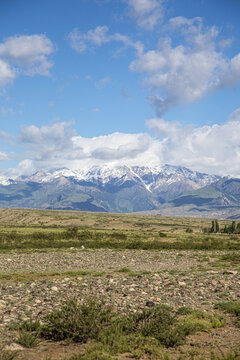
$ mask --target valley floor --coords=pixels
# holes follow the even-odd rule
[[[18,359],[46,359],[46,354],[51,354],[52,359],[61,359],[73,351],[77,352],[79,346],[75,345],[54,344],[47,342],[43,343],[34,350],[28,350],[14,343],[14,338],[18,335],[9,329],[9,324],[30,319],[41,319],[68,298],[78,297],[80,300],[88,297],[103,299],[117,310],[123,313],[127,310],[134,311],[145,308],[149,305],[164,303],[179,309],[182,305],[213,312],[215,303],[230,301],[240,301],[240,274],[236,266],[227,266],[221,267],[218,258],[223,252],[178,251],[178,252],[151,251],[77,250],[48,252],[25,254],[0,254],[0,269],[1,277],[0,290],[1,294],[0,307],[0,326],[1,344],[8,349],[20,349]],[[223,351],[231,351],[238,345],[240,337],[240,328],[235,328],[230,317],[228,317],[228,325],[220,329],[215,329],[209,333],[203,333],[189,337],[187,344],[168,352],[173,355],[183,353],[187,354],[190,350],[197,352],[209,359],[211,350],[218,351],[219,346]]]
[[[174,241],[180,241],[181,236],[187,236],[191,239],[201,237],[200,228],[203,220],[179,219],[154,217],[140,217],[111,215],[68,213],[43,212],[24,210],[7,210],[2,213],[2,248],[0,254],[0,360],[81,360],[87,357],[73,358],[73,354],[83,353],[87,345],[62,341],[42,340],[36,347],[28,348],[18,343],[19,332],[13,325],[24,321],[35,320],[44,321],[46,315],[58,308],[68,299],[78,299],[81,304],[86,298],[102,300],[120,314],[133,314],[146,309],[153,309],[160,304],[166,304],[176,309],[187,307],[201,311],[212,316],[221,316],[225,318],[224,326],[215,326],[189,335],[182,345],[162,349],[162,355],[151,354],[146,348],[143,356],[131,353],[114,354],[110,357],[95,356],[88,359],[101,360],[117,359],[122,360],[138,359],[147,360],[206,360],[240,360],[240,329],[239,325],[240,303],[240,250],[168,250],[92,249],[71,247],[64,249],[12,249],[6,250],[4,241],[10,241],[13,235],[18,233],[25,234],[18,238],[24,243],[30,231],[39,231],[39,226],[43,226],[43,234],[48,231],[47,226],[39,225],[39,221],[51,221],[51,231],[59,231],[54,222],[67,221],[60,226],[69,226],[74,219],[76,227],[84,216],[89,228],[95,229],[101,227],[104,231],[114,227],[132,236],[129,230],[141,233],[143,226],[149,236],[164,230],[168,237],[163,239],[171,242],[174,233]],[[239,313],[237,326],[235,316],[215,307],[217,303],[237,304]],[[240,240],[238,234],[228,238],[236,245]],[[190,225],[193,229],[193,233],[185,233]],[[219,233],[220,244],[224,240]],[[8,221],[12,228],[8,227]]]

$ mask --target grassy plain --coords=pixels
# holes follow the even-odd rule
[[[201,300],[206,309],[190,308],[187,303],[184,307],[174,307],[161,303],[147,302],[145,308],[138,307],[137,302],[134,310],[122,313],[116,312],[114,303],[108,304],[83,298],[79,299],[62,299],[58,308],[49,312],[41,319],[30,318],[14,323],[4,324],[4,309],[5,299],[0,292],[0,316],[3,326],[0,330],[0,337],[6,327],[12,337],[0,342],[0,360],[20,359],[25,360],[115,360],[141,359],[146,360],[201,360],[207,359],[216,360],[240,360],[240,347],[237,339],[240,334],[240,304],[235,295],[234,301],[217,302],[215,308],[207,305],[207,301]],[[207,271],[216,272],[219,280],[214,283],[217,289],[221,281],[231,289],[231,281],[239,281],[240,259],[240,234],[204,233],[202,229],[211,228],[211,219],[186,218],[129,214],[114,214],[23,209],[0,209],[0,255],[5,256],[13,254],[74,251],[82,253],[101,249],[105,251],[146,250],[156,252],[156,260],[160,251],[168,251],[183,257],[197,258],[198,266],[196,276],[207,277]],[[134,265],[131,264],[131,270],[127,267],[100,272],[98,268],[91,270],[79,270],[45,273],[0,273],[0,288],[4,289],[7,285],[23,282],[30,286],[37,279],[45,280],[70,278],[79,280],[85,277],[115,281],[116,276],[124,280],[131,278],[132,286],[136,286],[135,279],[142,277],[146,280],[158,276],[158,272],[150,271],[134,272]],[[184,281],[180,285],[179,294],[184,294],[181,286],[186,286],[188,273],[184,272]],[[22,345],[21,350],[15,352],[9,345],[18,343]],[[169,285],[174,280],[176,269],[169,272]],[[220,228],[230,225],[231,221],[219,220]],[[124,292],[122,302],[131,297]],[[224,272],[232,278],[220,278]],[[8,303],[7,309],[11,312],[11,308]],[[106,291],[113,291],[108,286]]]
[[[159,250],[163,249],[188,250],[240,250],[240,235],[220,234],[204,234],[202,229],[211,227],[211,220],[207,219],[164,217],[159,215],[155,216],[139,215],[89,213],[66,211],[55,211],[23,209],[0,209],[0,251],[19,250],[23,251],[32,250],[55,249],[82,248],[97,249],[101,248],[118,249],[152,249]],[[230,221],[224,220],[219,222],[221,228],[231,223]]]

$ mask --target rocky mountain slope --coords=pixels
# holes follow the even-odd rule
[[[117,167],[94,167],[86,169],[81,169],[73,171],[65,168],[51,171],[40,171],[30,176],[23,176],[12,179],[0,175],[0,207],[22,207],[77,210],[111,212],[132,212],[157,210],[165,203],[173,200],[187,192],[198,189],[211,184],[221,178],[217,176],[195,172],[183,167],[165,165],[161,167],[129,167],[125,166]]]
[[[240,179],[225,177],[206,186],[196,190],[188,192],[174,199],[167,204],[163,205],[160,212],[166,215],[196,216],[207,217],[240,219]]]

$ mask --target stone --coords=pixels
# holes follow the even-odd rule
[[[24,350],[25,348],[19,344],[15,343],[11,343],[13,344],[7,345],[5,346],[4,349],[10,351],[15,351]]]
[[[230,270],[224,270],[223,274],[235,275],[239,272],[238,271]]]
[[[155,303],[152,301],[147,301],[145,305],[150,308],[155,306]]]
[[[52,291],[57,292],[58,290],[59,289],[55,286],[52,286],[51,289]]]

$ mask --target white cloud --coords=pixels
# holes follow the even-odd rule
[[[188,127],[186,128],[180,127],[179,124],[168,122],[162,119],[152,119],[147,121],[147,126],[154,131],[157,136],[161,138],[162,148],[162,158],[164,162],[177,165],[182,165],[194,170],[214,174],[229,175],[240,177],[240,171],[239,167],[240,159],[240,143],[238,134],[240,130],[240,108],[229,117],[228,121],[220,125],[216,124],[211,126],[205,126],[197,128]]]
[[[48,58],[55,50],[51,40],[44,35],[40,35],[18,35],[5,39],[4,42],[0,43],[0,85],[4,85],[7,83],[12,81],[18,74],[22,73],[26,75],[31,76],[38,74],[44,76],[49,76],[49,71],[53,64]]]
[[[9,156],[4,152],[0,152],[0,161],[5,161],[9,160]]]
[[[181,127],[180,124],[171,122],[158,118],[151,119],[146,122],[148,128],[154,132],[154,137],[144,133],[131,134],[121,133],[114,133],[107,135],[90,138],[78,136],[72,128],[72,123],[58,123],[42,127],[30,126],[21,130],[20,135],[14,140],[19,142],[24,151],[21,156],[23,166],[19,164],[16,170],[12,170],[12,174],[29,173],[41,169],[49,169],[66,167],[72,169],[78,169],[97,165],[102,166],[106,164],[110,165],[147,166],[154,166],[168,164],[185,166],[193,170],[207,173],[240,177],[240,142],[239,138],[240,128],[240,108],[231,114],[226,122],[220,125],[204,126],[196,128],[192,127]],[[10,154],[1,153],[0,159],[5,160],[10,159]],[[0,134],[7,141],[11,136],[4,133]],[[13,146],[13,136],[10,142]]]
[[[122,0],[127,3],[129,7],[129,15],[134,18],[136,19],[138,25],[146,30],[153,30],[156,24],[162,19],[163,13],[162,0]]]
[[[64,122],[57,122],[48,126],[43,126],[40,128],[34,125],[29,126],[21,129],[19,139],[20,143],[41,144],[49,144],[53,143],[58,144],[63,144],[63,142],[68,141],[74,134],[75,136],[75,131],[71,129],[72,123]]]
[[[86,156],[94,162],[105,161],[113,162],[119,160],[125,163],[131,162],[133,159],[135,162],[137,157],[140,162],[140,157],[144,157],[144,153],[148,151],[151,144],[151,137],[146,134],[134,134],[114,133],[109,135],[96,137],[90,139],[79,137],[74,137],[73,140],[75,147],[81,146],[84,150]]]
[[[209,93],[217,91],[227,86],[233,86],[240,82],[240,53],[231,59],[224,57],[222,52],[218,51],[218,46],[217,39],[218,33],[215,27],[208,28],[204,28],[202,22],[201,18],[188,19],[183,17],[178,17],[170,20],[169,28],[177,31],[183,38],[182,45],[172,46],[171,40],[167,38],[159,44],[158,49],[140,53],[137,59],[130,64],[130,70],[147,74],[143,84],[152,89],[153,94],[149,99],[156,108],[158,116],[162,116],[166,112],[173,107],[191,102],[196,102]]]
[[[134,164],[139,163],[143,165],[153,163],[155,164],[159,162],[159,145],[162,146],[157,141],[146,134],[133,134],[115,133],[108,135],[91,138],[85,138],[80,136],[76,136],[71,123],[59,122],[48,126],[38,127],[34,125],[22,129],[18,137],[15,138],[15,142],[17,141],[24,150],[22,154],[22,159],[24,166],[18,166],[16,170],[12,169],[11,173],[14,177],[14,170],[17,175],[25,173],[27,163],[27,168],[28,174],[31,168],[33,172],[37,169],[44,169],[64,167],[75,169],[86,166],[109,164]],[[157,148],[157,150],[152,149]]]
[[[0,86],[4,86],[8,83],[12,82],[15,78],[17,76],[17,72],[16,70],[11,68],[8,63],[4,61],[0,58]]]
[[[108,33],[108,29],[109,30],[107,26],[97,26],[94,30],[90,30],[85,34],[81,34],[77,28],[74,28],[73,31],[68,34],[67,38],[69,39],[71,47],[75,50],[80,53],[84,52],[87,48],[87,44],[92,44],[97,46],[101,46],[104,43],[106,43],[110,41]]]
[[[76,28],[71,32],[67,35],[67,40],[68,38],[71,47],[77,52],[82,53],[92,47],[98,47],[104,44],[112,42],[120,42],[125,46],[134,48],[139,54],[143,51],[143,47],[142,43],[138,41],[134,42],[127,36],[119,33],[109,34],[109,28],[106,26],[97,26],[94,30],[90,30],[84,34],[80,33],[78,29]]]

